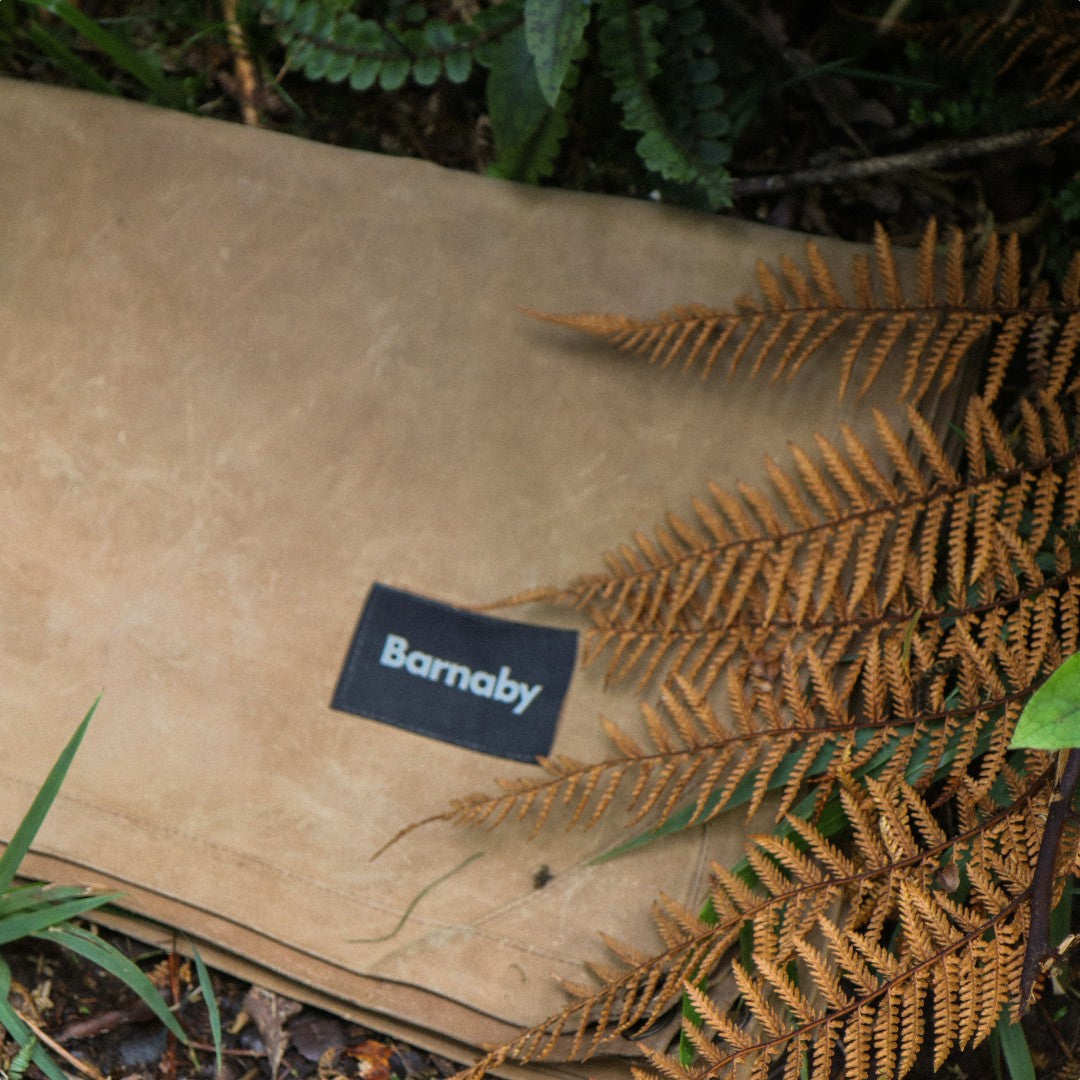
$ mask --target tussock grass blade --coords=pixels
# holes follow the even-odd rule
[[[219,1078],[223,1075],[222,1027],[219,1008],[209,972],[196,946],[190,942],[192,954],[195,964],[199,987],[207,1010],[215,1056],[215,1076]]]
[[[23,3],[56,16],[112,59],[114,63],[132,76],[162,104],[178,108],[184,108],[184,95],[162,73],[159,67],[114,35],[109,32],[66,0],[22,0]]]
[[[1037,1080],[1035,1069],[1023,1027],[1018,1023],[1012,1024],[1007,1013],[1003,1013],[997,1024],[995,1032],[1001,1048],[1010,1080]]]
[[[0,920],[0,945],[30,936],[48,928],[57,926],[78,917],[115,899],[118,894],[110,895],[92,895],[56,904],[48,903],[32,909],[14,914]]]
[[[152,1011],[173,1034],[185,1044],[189,1041],[187,1036],[152,982],[134,963],[113,947],[88,931],[73,925],[66,925],[62,927],[53,927],[36,933],[31,936],[55,943],[78,954],[125,983]]]
[[[22,1048],[37,1040],[33,1033],[17,1014],[8,999],[11,982],[11,972],[6,962],[0,957],[0,1024]],[[66,1075],[52,1058],[41,1046],[37,1044],[31,1052],[31,1061],[51,1080],[68,1080]]]
[[[27,28],[27,35],[32,43],[53,60],[83,88],[99,93],[115,96],[119,94],[117,89],[38,23],[31,23]]]
[[[88,889],[82,886],[52,886],[41,883],[29,883],[9,889],[7,893],[0,896],[0,919],[6,918],[9,914],[50,903],[59,903],[89,895]]]
[[[100,696],[91,707],[60,755],[0,859],[0,893],[6,892],[12,882],[21,863],[54,801],[100,700]]]

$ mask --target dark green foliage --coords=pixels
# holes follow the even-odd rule
[[[290,66],[310,79],[349,83],[354,90],[398,90],[409,78],[425,87],[444,77],[455,83],[468,79],[477,66],[488,69],[486,96],[496,149],[492,175],[531,182],[552,174],[568,124],[581,64],[594,54],[612,88],[612,100],[621,108],[624,127],[641,135],[635,147],[643,164],[661,179],[700,192],[696,200],[715,210],[730,205],[730,178],[726,169],[736,137],[751,113],[753,99],[733,93],[723,80],[731,77],[714,56],[716,46],[702,0],[679,0],[671,5],[635,4],[634,0],[598,0],[599,32],[590,34],[591,3],[586,0],[510,0],[478,11],[469,23],[430,17],[424,4],[388,4],[383,19],[358,17],[343,0],[261,0],[262,14],[276,26],[279,39],[287,47]]]
[[[524,13],[527,48],[534,61],[536,80],[548,105],[553,108],[558,105],[560,94],[589,20],[590,12],[590,0],[526,0]]]
[[[623,110],[625,127],[643,133],[635,148],[650,170],[673,182],[700,187],[711,210],[730,206],[730,176],[725,167],[732,154],[732,138],[739,126],[723,108],[728,96],[720,81],[720,63],[712,56],[716,44],[705,28],[705,11],[693,0],[679,0],[669,5],[648,4],[637,8],[623,0],[603,0],[600,6],[602,26],[600,37],[601,56],[615,86],[615,99]]]
[[[433,85],[441,76],[459,84],[470,77],[474,63],[482,62],[485,44],[497,41],[523,22],[521,3],[510,2],[480,11],[471,22],[451,22],[428,17],[423,4],[395,5],[384,21],[360,17],[338,0],[264,0],[261,11],[277,26],[279,38],[288,48],[290,66],[310,79],[338,83],[348,80],[350,87],[361,92],[377,84],[384,90],[398,90],[410,77],[421,86]]]
[[[537,78],[535,60],[528,47],[525,27],[519,27],[504,37],[492,51],[487,86],[487,102],[497,156],[488,171],[493,176],[532,183],[552,174],[562,140],[568,131],[566,116],[578,78],[579,49],[566,71],[554,109],[548,105]]]

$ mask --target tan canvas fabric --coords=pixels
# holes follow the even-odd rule
[[[600,553],[703,491],[707,480],[761,479],[763,457],[847,419],[866,432],[869,404],[890,405],[896,382],[883,381],[866,401],[837,406],[835,374],[826,363],[792,383],[707,382],[647,367],[522,314],[522,307],[650,313],[679,302],[724,303],[753,288],[754,261],[802,251],[792,235],[622,199],[538,190],[67,91],[0,81],[0,586],[5,600],[0,633],[0,837],[10,834],[59,749],[100,690],[105,698],[27,868],[57,880],[119,884],[131,911],[202,941],[222,961],[446,1051],[501,1039],[562,1003],[556,977],[580,978],[582,960],[604,956],[596,930],[649,946],[648,900],[662,888],[689,905],[700,900],[709,858],[736,859],[743,827],[738,817],[602,866],[587,861],[624,835],[617,817],[591,832],[552,830],[532,841],[514,825],[493,833],[436,826],[414,833],[373,863],[369,855],[404,823],[442,809],[450,798],[532,770],[329,709],[330,699],[367,590],[377,580],[454,603],[474,604],[600,566]],[[582,758],[605,754],[599,712],[633,726],[638,712],[631,692],[606,693],[593,670],[575,674],[554,750]],[[419,890],[476,851],[484,854],[425,896],[397,936],[376,945],[349,941],[390,931]],[[538,607],[508,616],[572,626],[571,618]],[[842,265],[851,250],[828,242],[821,246]],[[532,880],[542,863],[555,875],[542,890]]]

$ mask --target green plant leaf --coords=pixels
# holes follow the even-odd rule
[[[41,883],[29,883],[8,889],[4,894],[0,895],[0,919],[19,911],[51,902],[55,903],[86,896],[88,892],[87,888],[80,886],[54,886]]]
[[[207,1010],[215,1056],[215,1075],[219,1080],[223,1075],[223,1055],[221,1018],[217,1000],[209,972],[199,952],[194,943],[190,943],[191,952],[194,959],[199,987]]]
[[[61,925],[69,920],[80,916],[117,898],[117,893],[86,896],[60,903],[45,903],[37,907],[8,916],[0,920],[0,945],[19,940],[35,934],[48,928]]]
[[[1010,744],[1012,748],[1025,748],[1055,750],[1080,747],[1080,653],[1076,653],[1065,660],[1030,698],[1020,715]]]
[[[1007,1013],[1003,1013],[996,1026],[995,1033],[1000,1045],[1010,1080],[1037,1080],[1033,1061],[1023,1028],[1020,1024],[1012,1024]]]
[[[165,77],[155,56],[139,52],[111,33],[66,0],[21,0],[24,4],[52,14],[64,22],[112,59],[117,65],[140,82],[159,104],[182,109],[187,105],[186,96],[177,84]]]
[[[416,60],[412,69],[412,77],[417,84],[424,87],[433,85],[441,75],[442,65],[439,56],[424,56]]]
[[[349,79],[349,84],[353,90],[360,91],[366,90],[373,86],[378,76],[382,61],[380,57],[368,55],[357,58]]]
[[[380,88],[387,91],[399,90],[409,76],[411,66],[410,61],[406,58],[393,57],[386,60],[380,68],[378,80]]]
[[[519,26],[500,40],[492,52],[486,92],[497,157],[491,172],[500,177],[534,182],[543,170],[531,168],[537,156],[537,149],[544,141],[544,127],[554,114],[543,95],[537,81],[534,62],[526,44],[524,28]]]
[[[71,763],[100,700],[100,696],[93,704],[58,758],[0,859],[0,895],[8,890],[25,855],[29,849],[65,778]]]
[[[587,0],[525,0],[525,41],[533,60],[536,79],[548,106],[554,108],[590,17],[590,6]]]
[[[154,985],[141,969],[116,949],[90,932],[72,924],[67,924],[32,934],[37,938],[51,942],[82,956],[98,967],[119,979],[138,996],[178,1039],[186,1045],[189,1039]]]
[[[116,96],[120,93],[116,88],[52,35],[47,29],[37,22],[31,22],[27,27],[27,36],[35,45],[52,58],[71,77],[82,87],[95,92]]]

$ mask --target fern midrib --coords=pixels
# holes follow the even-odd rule
[[[806,526],[794,528],[773,536],[761,535],[714,542],[700,548],[656,562],[641,570],[633,570],[617,576],[600,572],[579,577],[571,587],[566,589],[552,588],[549,592],[552,602],[571,603],[575,596],[597,586],[611,590],[617,585],[643,580],[723,555],[734,549],[754,550],[762,547],[773,548],[785,541],[796,539],[803,540],[825,531],[838,531],[846,525],[863,523],[876,517],[892,518],[910,509],[924,510],[931,504],[952,498],[966,491],[973,496],[996,483],[1016,482],[1026,475],[1033,477],[1080,459],[1080,445],[1066,452],[1048,456],[1036,462],[996,472],[972,482],[938,486],[921,495],[915,495],[894,503],[878,504]]]
[[[837,619],[799,622],[793,619],[775,618],[767,620],[745,616],[730,624],[717,619],[676,628],[651,630],[642,628],[642,624],[605,621],[585,632],[594,635],[615,634],[646,638],[671,643],[717,633],[728,633],[740,629],[804,632],[808,635],[831,632],[841,632],[846,629],[867,630],[882,627],[908,626],[917,620],[917,625],[947,618],[958,620],[966,617],[982,615],[1036,599],[1051,589],[1066,585],[1080,576],[1080,565],[1063,573],[1044,578],[1041,584],[982,604],[962,606],[922,604],[914,609],[894,610],[863,616],[855,615]]]

